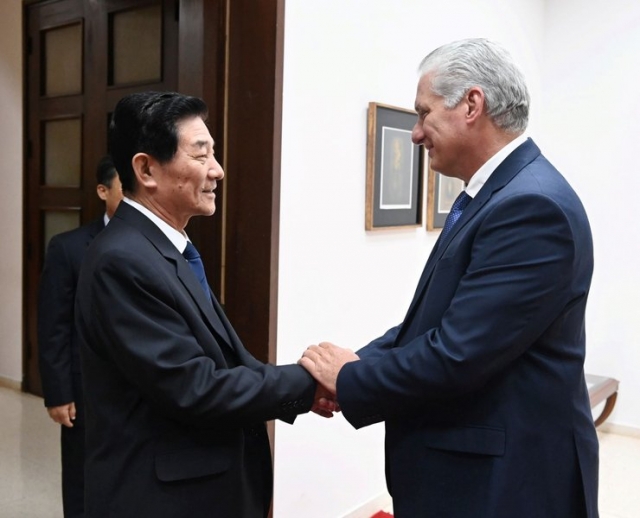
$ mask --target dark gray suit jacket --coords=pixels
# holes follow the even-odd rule
[[[86,517],[173,517],[261,518],[267,515],[272,491],[271,454],[264,421],[277,418],[292,422],[296,415],[310,410],[317,384],[300,365],[275,366],[263,364],[251,356],[240,341],[214,297],[211,304],[183,256],[151,220],[127,203],[121,203],[112,221],[89,248],[81,273],[77,299],[77,325],[81,339],[87,410]]]

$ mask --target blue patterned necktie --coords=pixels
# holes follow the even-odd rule
[[[188,242],[183,254],[193,272],[201,285],[207,296],[210,300],[210,289],[207,280],[202,260],[195,246],[189,241]]]
[[[465,191],[462,191],[455,200],[445,222],[443,229],[441,233],[440,242],[442,242],[460,217],[465,208],[472,199]]]

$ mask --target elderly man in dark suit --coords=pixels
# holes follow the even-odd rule
[[[98,219],[84,226],[54,236],[48,246],[40,282],[38,302],[38,336],[39,366],[45,402],[48,413],[55,422],[62,425],[61,434],[62,480],[64,514],[66,518],[84,516],[84,410],[79,345],[74,325],[74,302],[80,268],[86,249],[95,236],[103,229],[113,215],[122,197],[121,185],[111,158],[107,156],[100,161],[97,168],[97,194],[105,203],[105,214]]]
[[[529,97],[523,76],[503,47],[481,38],[450,43],[432,52],[422,61],[415,105],[418,116],[412,140],[426,149],[433,169],[466,183],[428,260],[404,321],[355,354],[326,342],[308,349],[300,362],[334,392],[347,420],[356,428],[385,421],[387,480],[396,518],[434,517],[459,518],[597,518],[598,443],[590,410],[583,369],[585,354],[585,310],[593,269],[592,239],[587,217],[578,196],[532,141],[522,136],[528,121]]]
[[[191,216],[211,216],[215,210],[215,190],[224,173],[214,154],[214,142],[205,123],[207,110],[202,100],[178,94],[146,92],[127,96],[116,105],[110,127],[110,147],[126,195],[108,228],[92,243],[82,268],[76,304],[85,379],[87,419],[86,501],[87,517],[114,517],[264,518],[268,514],[272,493],[272,465],[265,421],[278,418],[292,423],[297,415],[309,411],[317,400],[316,410],[321,413],[318,384],[300,365],[273,366],[256,360],[243,346],[208,285],[200,259],[184,230]],[[329,401],[323,409],[333,409]]]

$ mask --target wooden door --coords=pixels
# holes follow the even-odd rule
[[[27,49],[26,64],[26,130],[25,189],[25,308],[24,389],[41,396],[41,385],[37,365],[37,290],[47,244],[54,234],[75,228],[99,216],[104,209],[96,194],[96,166],[107,151],[107,131],[109,115],[122,95],[141,90],[175,90],[177,86],[178,38],[178,4],[176,0],[111,0],[96,2],[84,0],[61,0],[27,4],[25,8]]]

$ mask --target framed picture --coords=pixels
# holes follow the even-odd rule
[[[428,171],[427,210],[427,231],[435,230],[443,228],[447,216],[450,211],[453,204],[458,195],[464,188],[464,182],[460,179],[448,177],[436,172],[429,166]]]
[[[417,116],[414,111],[372,102],[368,106],[367,157],[365,219],[365,230],[373,230],[392,227],[416,227],[422,224],[423,173],[422,158],[422,148],[413,144],[411,140],[411,132]]]

